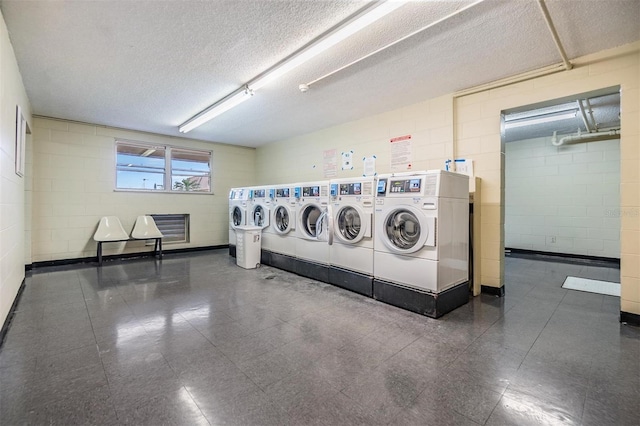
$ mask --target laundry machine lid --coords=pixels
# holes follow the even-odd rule
[[[382,227],[382,239],[385,244],[392,252],[399,253],[413,253],[419,251],[424,245],[435,245],[435,218],[430,217],[426,217],[418,210],[410,206],[401,206],[390,211],[383,222]]]

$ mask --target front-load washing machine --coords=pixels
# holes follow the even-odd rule
[[[374,249],[374,298],[430,316],[437,317],[467,302],[468,298],[469,196],[468,176],[441,170],[400,174],[380,175],[377,181],[375,206]]]
[[[268,195],[269,187],[255,187],[250,189],[249,202],[249,217],[248,219],[249,225],[259,227],[263,230],[269,226],[270,220],[271,199]]]
[[[330,259],[329,278],[330,283],[371,297],[373,290],[373,222],[375,177],[358,177],[354,178],[335,179],[330,181],[330,201],[333,217],[333,232],[334,238],[329,250]]]
[[[249,190],[246,188],[232,188],[229,193],[229,254],[234,257],[236,256],[236,228],[240,226],[244,226],[248,225],[248,204]]]
[[[267,225],[263,230],[262,241],[262,263],[269,265],[291,272],[296,272],[295,248],[296,208],[296,199],[293,195],[293,185],[288,185],[275,185],[271,187],[267,187],[265,191],[265,205],[270,215]]]
[[[297,262],[296,272],[300,275],[328,283],[329,247],[334,236],[330,233],[332,219],[329,201],[329,182],[325,181],[296,184],[294,191],[294,195],[298,201],[297,212],[298,221],[296,231],[295,251]]]

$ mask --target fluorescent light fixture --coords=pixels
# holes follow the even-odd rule
[[[249,82],[242,91],[236,92],[211,106],[185,122],[179,128],[180,132],[186,133],[220,115],[248,99],[253,92],[276,80],[290,71],[349,37],[408,2],[403,0],[387,0],[367,10],[363,13],[344,23],[328,34],[300,50]]]
[[[179,128],[179,132],[186,133],[194,129],[229,110],[243,102],[249,99],[252,95],[251,91],[244,89],[243,90],[227,97],[206,109],[183,124]]]
[[[253,90],[257,90],[261,88],[314,57],[330,48],[395,10],[407,2],[404,1],[389,0],[358,16],[352,20],[345,23],[333,32],[308,46],[301,51],[293,55],[278,66],[249,83],[249,85]]]
[[[505,129],[509,129],[527,126],[532,125],[558,121],[568,119],[575,118],[578,110],[571,110],[559,113],[555,113],[533,116],[524,118],[505,121]]]

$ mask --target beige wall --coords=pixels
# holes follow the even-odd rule
[[[500,132],[501,111],[508,109],[604,88],[620,85],[622,93],[621,104],[622,112],[620,209],[621,217],[622,311],[640,314],[640,159],[639,151],[640,93],[639,42],[629,45],[574,60],[575,69],[465,96],[444,96],[366,119],[348,123],[303,136],[267,145],[257,150],[258,181],[265,184],[300,180],[323,179],[322,156],[324,150],[336,148],[338,152],[353,150],[355,160],[371,155],[377,155],[377,172],[382,173],[390,171],[390,149],[389,138],[406,134],[413,135],[414,170],[440,168],[446,158],[470,158],[474,160],[476,176],[482,178],[482,197],[480,204],[482,223],[481,262],[481,285],[500,287],[504,282],[504,152]],[[338,171],[338,177],[362,174],[362,163],[357,161],[355,170],[347,172]]]
[[[4,322],[24,277],[25,228],[25,183],[26,179],[15,174],[15,143],[16,121],[16,105],[20,105],[27,122],[31,125],[31,108],[22,81],[4,20],[0,12],[0,327]]]
[[[187,244],[164,245],[166,250],[178,248],[228,244],[228,191],[231,186],[252,184],[255,180],[255,149],[164,136],[51,119],[35,118],[33,125],[33,163],[32,262],[89,257],[96,255],[96,243],[91,239],[101,216],[118,215],[126,230],[131,231],[137,215],[169,213],[189,213],[191,222],[191,241]],[[115,191],[115,138],[213,151],[212,184],[214,195],[187,193],[148,193]],[[103,248],[105,254],[147,251],[142,242],[108,243]]]

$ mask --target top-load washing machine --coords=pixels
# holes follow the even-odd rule
[[[236,228],[240,226],[244,226],[248,225],[248,210],[249,190],[246,188],[231,188],[229,194],[229,254],[235,258],[236,252]]]
[[[293,185],[285,184],[283,185],[275,185],[271,187],[266,187],[264,204],[265,208],[270,214],[267,225],[263,230],[262,239],[262,263],[273,266],[292,272],[296,272],[295,249],[296,207],[297,201],[293,193]],[[261,204],[255,203],[256,206]]]
[[[330,231],[332,223],[331,207],[329,203],[329,181],[321,181],[296,184],[294,195],[298,201],[297,210],[297,221],[295,250],[297,262],[297,268],[296,272],[300,275],[326,282],[328,282],[329,249],[333,236]]]
[[[468,301],[469,211],[469,187],[468,176],[441,170],[379,176],[376,190],[374,254],[374,297],[387,302],[431,316],[439,316]]]
[[[330,181],[330,203],[333,216],[333,232],[334,238],[329,250],[330,259],[329,283],[372,297],[373,285],[373,249],[374,245],[373,236],[374,197],[375,177],[358,177],[354,178],[335,179]]]

